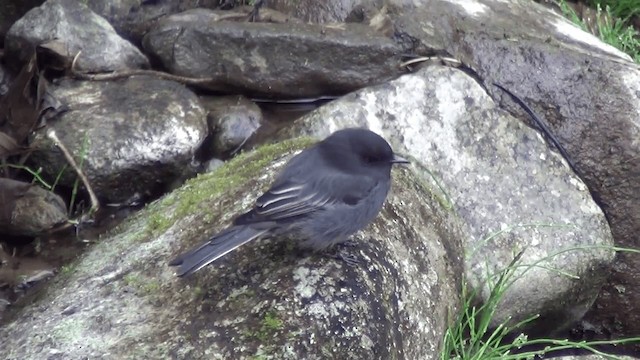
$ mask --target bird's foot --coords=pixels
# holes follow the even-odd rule
[[[336,244],[336,246],[340,247],[349,248],[353,248],[358,246],[359,244],[358,242],[352,239],[348,239],[346,240],[345,240]]]
[[[354,267],[361,263],[360,262],[359,258],[355,255],[350,253],[345,249],[337,249],[337,250],[329,254],[328,255],[332,258],[343,261],[349,266]]]

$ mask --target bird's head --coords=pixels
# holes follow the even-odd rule
[[[398,163],[408,163],[407,160],[394,154],[393,150],[386,140],[377,134],[369,130],[360,128],[349,128],[336,131],[320,143],[321,149],[340,167],[350,167],[356,170],[363,168],[386,168],[390,169],[393,164]]]

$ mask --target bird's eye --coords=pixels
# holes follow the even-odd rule
[[[375,163],[379,161],[379,159],[377,157],[369,155],[365,155],[363,160],[367,163]]]

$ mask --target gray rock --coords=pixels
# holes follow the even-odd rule
[[[379,217],[368,227],[354,236],[357,246],[348,250],[360,259],[360,264],[352,267],[339,260],[319,254],[303,256],[281,241],[263,241],[247,245],[187,279],[176,278],[166,262],[173,256],[219,230],[235,215],[249,206],[290,156],[292,149],[298,149],[309,140],[266,146],[232,161],[217,171],[191,180],[182,188],[154,203],[92,247],[75,265],[71,273],[56,280],[37,302],[24,308],[13,321],[0,329],[4,357],[9,359],[46,358],[53,355],[63,358],[119,358],[232,359],[240,358],[317,359],[325,358],[348,359],[437,359],[448,318],[458,310],[462,269],[459,222],[407,168],[394,171],[392,191]]]
[[[4,1],[0,2],[0,48],[3,43],[5,36],[11,25],[20,18],[28,11],[34,7],[41,5],[45,0],[23,0],[21,1]]]
[[[20,63],[26,60],[34,47],[48,41],[56,39],[63,42],[72,57],[81,52],[77,60],[76,69],[80,71],[97,72],[102,72],[134,68],[149,67],[148,59],[133,45],[120,37],[106,20],[94,13],[84,4],[75,0],[48,0],[42,6],[32,9],[19,20],[10,27],[5,40],[5,46],[6,56],[14,63]]]
[[[3,64],[0,64],[0,97],[4,96],[8,91],[12,80],[12,76]]]
[[[204,107],[208,112],[207,120],[210,131],[213,135],[212,149],[215,156],[226,156],[233,152],[237,152],[242,146],[258,129],[261,125],[263,118],[261,109],[256,104],[245,97],[241,96],[230,96],[226,97],[201,97],[201,101]]]
[[[0,178],[0,197],[2,200],[2,204],[0,208],[0,234],[5,234],[23,236],[37,236],[51,229],[57,225],[61,225],[68,220],[66,205],[60,196],[33,184],[23,182],[5,178]]]
[[[11,302],[3,298],[0,298],[0,314],[5,311],[7,307],[11,305]]]
[[[52,89],[53,96],[65,103],[70,110],[48,124],[74,156],[88,178],[93,189],[100,198],[115,202],[124,201],[137,194],[146,195],[186,173],[194,173],[191,164],[194,153],[207,135],[206,116],[196,95],[181,85],[174,82],[147,77],[134,77],[127,80],[111,82],[96,82],[65,80]],[[44,131],[39,131],[34,143],[36,148],[31,160],[51,177],[56,177],[68,163],[62,154],[46,136]],[[59,179],[61,184],[71,186],[75,180],[75,173],[68,168]]]
[[[224,161],[221,160],[216,158],[212,158],[205,163],[203,167],[204,168],[204,172],[211,172],[217,169],[223,165],[224,165]]]
[[[141,43],[142,38],[152,25],[161,17],[194,8],[212,8],[219,5],[220,0],[167,0],[159,1],[125,0],[110,1],[100,0],[86,0],[87,6],[100,15],[107,19],[117,32],[133,42],[137,45]]]
[[[125,0],[110,1],[100,0],[87,0],[87,4],[93,11],[107,19],[117,32],[137,45],[141,44],[143,36],[161,19],[166,16],[197,8],[211,9],[216,13],[228,20],[235,21],[246,21],[253,6],[239,6],[242,2],[228,0],[236,5],[231,9],[223,10],[213,10],[218,8],[224,0],[167,0],[159,1]],[[262,7],[260,13],[260,22],[300,22],[300,20],[286,15],[266,7]],[[272,6],[272,0],[268,0],[268,6]]]
[[[363,2],[356,0],[328,0],[324,1],[306,0],[270,0],[266,3],[269,7],[304,20],[305,22],[316,23],[334,23],[343,22],[355,6]]]
[[[401,9],[395,23],[397,39],[409,39],[406,50],[428,49],[433,53],[446,53],[460,60],[474,72],[500,103],[522,119],[529,119],[519,107],[490,84],[497,81],[521,97],[541,116],[564,147],[579,170],[582,178],[607,216],[617,246],[640,249],[640,140],[640,70],[627,55],[580,29],[561,16],[531,1],[506,2],[498,0],[483,0],[471,2],[431,1],[413,1],[393,0]],[[588,318],[603,333],[619,337],[640,335],[640,258],[635,254],[620,252],[614,264],[613,272]]]
[[[508,321],[516,322],[538,313],[546,320],[536,323],[539,328],[559,329],[579,319],[591,305],[604,281],[613,260],[613,251],[601,248],[612,245],[612,238],[604,215],[592,199],[585,185],[571,171],[557,153],[550,150],[539,134],[498,108],[476,81],[457,69],[433,66],[382,85],[355,92],[320,108],[286,130],[286,134],[302,134],[323,137],[335,130],[351,126],[364,126],[384,135],[396,150],[410,155],[442,199],[460,215],[466,226],[467,279],[485,301],[489,294],[488,280],[496,281],[495,274],[506,268],[518,252],[525,251],[515,276],[516,280],[505,294],[494,320],[495,325]]]
[[[364,24],[344,24],[333,26],[302,24],[274,24],[219,21],[222,15],[203,8],[169,16],[161,21],[144,38],[144,49],[158,59],[171,72],[178,75],[201,78],[211,78],[211,82],[202,85],[211,89],[228,93],[234,91],[274,97],[302,97],[344,93],[397,76],[400,72],[399,65],[399,48],[388,38],[380,35]]]

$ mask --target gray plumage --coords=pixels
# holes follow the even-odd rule
[[[322,250],[341,242],[370,223],[381,209],[390,187],[390,173],[393,163],[407,163],[404,159],[395,156],[389,144],[380,136],[368,130],[351,128],[335,132],[324,140],[293,157],[276,179],[269,190],[257,199],[253,209],[235,219],[233,226],[217,234],[197,248],[178,257],[169,264],[178,267],[177,276],[185,276],[196,271],[242,245],[260,237],[286,235],[297,240],[300,247],[315,250]]]

